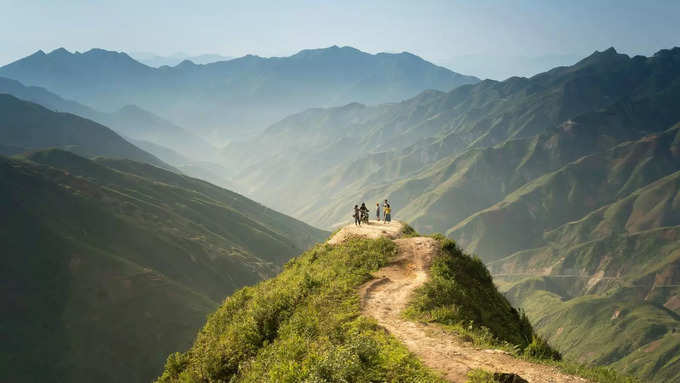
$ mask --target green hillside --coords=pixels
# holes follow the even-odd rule
[[[92,121],[72,114],[51,111],[40,105],[24,101],[7,94],[0,94],[0,141],[4,147],[21,148],[17,150],[0,152],[0,154],[11,155],[21,151],[50,148],[61,148],[87,157],[102,156],[113,158],[125,158],[137,161],[144,162],[169,169],[173,169],[152,155],[136,147],[108,128]]]
[[[461,242],[469,249],[489,261],[520,250],[540,246],[543,231],[551,230],[564,223],[581,218],[586,214],[664,176],[680,170],[680,154],[677,150],[680,139],[680,126],[658,135],[643,138],[638,141],[621,144],[605,152],[583,157],[555,171],[544,175],[522,186],[491,207],[477,212],[459,223],[447,233]],[[511,221],[516,224],[507,225]]]
[[[188,346],[207,316],[223,298],[237,289],[278,273],[283,263],[327,234],[264,207],[235,193],[146,164],[125,160],[99,159],[92,161],[58,149],[33,153],[28,159],[0,158],[0,194],[3,199],[0,236],[4,251],[0,271],[6,294],[2,295],[2,306],[8,308],[0,326],[9,330],[0,346],[0,362],[3,381],[40,381],[51,380],[81,382],[149,381],[160,373],[164,357],[172,351]]]
[[[418,231],[443,232],[466,250],[476,254],[487,263],[513,304],[526,308],[539,333],[548,339],[569,358],[622,368],[647,380],[658,381],[677,376],[671,336],[677,326],[678,278],[675,248],[678,207],[673,177],[680,169],[680,48],[672,48],[649,57],[620,55],[612,49],[591,55],[573,66],[557,68],[530,78],[511,78],[503,82],[486,81],[445,92],[427,92],[401,103],[367,106],[352,104],[339,108],[309,110],[282,120],[256,139],[224,151],[233,164],[232,154],[240,158],[241,169],[237,179],[239,189],[287,213],[323,227],[333,227],[348,220],[349,201],[366,201],[369,207],[388,197],[395,217],[412,222]],[[595,341],[574,311],[583,315],[589,310],[613,315],[612,304],[626,304],[639,320],[625,323],[631,330],[626,338],[615,332],[624,328],[610,321]],[[642,282],[646,287],[620,291]],[[559,337],[553,338],[558,328],[565,328]],[[651,288],[655,279],[666,281]]]
[[[187,352],[170,354],[159,382],[185,382],[212,381],[251,382],[343,381],[358,382],[393,381],[402,382],[443,382],[435,373],[428,370],[402,343],[361,313],[358,287],[372,278],[371,273],[386,265],[396,253],[395,243],[386,239],[371,240],[354,238],[337,245],[320,244],[288,262],[283,272],[276,277],[240,290],[226,300],[218,310],[212,314]],[[520,353],[533,348],[528,346],[534,333],[528,321],[519,314],[495,288],[485,267],[477,260],[464,254],[450,241],[443,241],[443,254],[436,260],[432,270],[433,280],[425,285],[414,302],[412,315],[450,324],[474,324],[477,329],[485,328],[491,339],[515,346]],[[458,314],[446,318],[435,313]],[[551,353],[549,347],[543,346],[540,351]],[[494,298],[479,300],[481,296]],[[466,272],[457,272],[461,266]]]
[[[389,195],[410,222],[428,231],[446,231],[471,214],[493,204],[522,184],[588,154],[668,128],[679,121],[680,70],[676,64],[680,48],[659,52],[651,57],[630,57],[613,51],[597,52],[573,66],[560,68],[529,78],[511,78],[502,82],[488,80],[454,89],[448,93],[429,91],[403,102],[369,107],[353,103],[340,108],[314,109],[289,117],[273,125],[257,139],[225,148],[226,165],[235,169],[239,189],[268,205],[322,227],[332,227],[346,218],[346,200],[378,201]],[[459,194],[452,175],[459,174],[460,166],[472,167],[462,178],[470,183],[470,195],[455,204],[469,210],[450,219],[438,209],[453,205],[443,195]],[[472,160],[475,151],[481,151],[481,157]],[[436,220],[418,219],[421,214]]]
[[[525,308],[543,334],[568,357],[576,358],[583,362],[607,364],[650,380],[669,381],[680,379],[677,359],[680,324],[680,285],[677,271],[680,266],[680,204],[680,172],[676,171],[614,203],[605,206],[576,221],[570,222],[544,234],[546,245],[537,249],[524,250],[490,264],[512,302]],[[587,335],[596,332],[598,337]]]

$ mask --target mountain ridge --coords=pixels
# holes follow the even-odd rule
[[[374,102],[397,101],[429,88],[450,89],[462,84],[479,81],[473,77],[461,75],[410,55],[394,54],[373,55],[351,48],[330,47],[303,51],[291,56],[266,58],[249,56],[203,65],[184,65],[172,67],[152,68],[137,62],[124,53],[94,49],[84,53],[69,53],[65,50],[30,55],[0,68],[0,75],[31,85],[43,86],[59,94],[105,111],[116,109],[131,102],[184,126],[192,126],[205,137],[233,138],[230,130],[252,134],[249,130],[258,131],[286,115],[311,106],[337,105],[355,101]],[[258,112],[250,111],[256,104]],[[183,108],[171,107],[179,103]]]
[[[245,193],[283,211],[323,227],[333,227],[346,221],[351,214],[350,201],[364,201],[370,207],[388,198],[396,218],[411,221],[418,231],[444,232],[466,250],[478,254],[496,274],[495,280],[514,304],[524,307],[541,335],[581,362],[609,365],[647,380],[677,379],[673,329],[677,327],[678,298],[675,253],[677,203],[670,187],[662,188],[655,182],[679,171],[678,129],[680,121],[680,48],[672,48],[648,57],[620,55],[615,49],[596,52],[572,66],[556,68],[529,78],[512,77],[505,81],[486,80],[444,92],[423,92],[407,101],[371,106],[353,104],[332,108],[317,108],[286,117],[250,142],[227,147],[224,153],[229,162],[239,157],[241,169],[235,177]],[[608,215],[598,225],[593,215],[577,234],[558,234],[570,224],[596,213]],[[631,336],[625,340],[616,337],[618,322],[609,319],[618,312]],[[593,327],[602,332],[594,338],[580,320],[593,309]],[[634,200],[646,204],[650,211],[636,210],[634,218],[627,218],[626,211]],[[606,231],[606,227],[625,227],[629,220],[637,232]],[[649,202],[652,194],[664,201],[655,206]],[[636,261],[645,262],[645,270],[635,271]],[[644,199],[633,197],[650,187]],[[628,286],[644,280],[644,288]],[[672,361],[656,366],[655,360]],[[668,283],[651,284],[657,278]],[[248,156],[256,147],[258,156]]]
[[[207,316],[226,295],[241,287],[277,273],[284,262],[327,234],[230,191],[144,163],[100,158],[90,160],[66,151],[52,149],[32,153],[21,159],[0,158],[0,194],[3,198],[0,237],[5,248],[0,274],[8,287],[8,293],[0,296],[3,306],[12,308],[0,319],[3,327],[12,329],[0,347],[0,359],[9,363],[0,373],[0,379],[10,381],[37,381],[54,379],[77,382],[147,381],[158,375],[165,355],[178,348],[187,347]],[[44,368],[33,368],[39,362]]]
[[[26,151],[54,147],[66,149],[91,157],[98,156],[107,156],[117,158],[129,158],[149,163],[159,167],[174,169],[157,158],[133,145],[108,128],[93,121],[68,113],[54,112],[37,104],[21,100],[8,94],[0,94],[0,137],[4,145],[9,145],[22,148]]]

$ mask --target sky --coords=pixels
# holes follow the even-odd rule
[[[0,66],[41,49],[48,52],[59,47],[81,52],[94,48],[131,52],[151,52],[162,56],[180,52],[193,55],[210,53],[231,56],[254,54],[267,57],[292,55],[301,49],[348,45],[370,53],[407,51],[456,71],[485,78],[503,79],[511,75],[530,75],[557,65],[568,65],[593,52],[613,46],[622,53],[649,55],[661,49],[680,45],[680,0],[516,0],[498,1],[476,0],[283,0],[261,1],[203,0],[185,1],[163,0],[0,0]]]

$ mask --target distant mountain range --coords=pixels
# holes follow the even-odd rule
[[[213,307],[223,292],[276,271],[286,258],[325,234],[218,187],[161,169],[187,172],[230,187],[287,214],[327,229],[349,220],[352,205],[365,200],[370,208],[387,197],[391,201],[395,218],[411,222],[420,232],[442,232],[487,263],[497,284],[513,304],[523,307],[539,332],[569,358],[616,368],[649,381],[680,380],[680,239],[680,48],[663,50],[650,57],[620,55],[613,48],[590,55],[572,66],[559,67],[532,77],[480,81],[435,66],[409,53],[372,55],[347,47],[331,47],[280,58],[245,57],[206,65],[184,62],[173,67],[151,68],[122,53],[94,50],[84,53],[40,52],[0,68],[0,77],[0,97],[0,150],[7,156],[33,151],[21,159],[0,158],[0,190],[11,203],[3,226],[13,229],[4,240],[19,254],[43,254],[45,249],[56,249],[57,260],[8,257],[10,285],[19,286],[7,301],[58,302],[40,306],[46,317],[58,312],[88,335],[100,330],[79,322],[78,312],[98,323],[104,317],[95,301],[122,297],[134,308],[151,304],[122,287],[109,289],[76,273],[82,256],[107,255],[91,269],[113,268],[102,280],[136,286],[161,300],[143,318],[156,318],[181,305],[182,323],[164,321],[148,342],[121,345],[116,326],[103,336],[125,354],[163,356],[168,350],[185,348],[160,343],[161,335],[176,331],[179,338]],[[27,311],[18,310],[10,325],[37,334],[26,344],[37,344],[47,332],[59,335],[45,349],[100,350],[97,345],[78,343],[64,324],[26,321]],[[72,360],[60,359],[44,375],[68,378],[80,371],[73,361],[90,357],[79,350]],[[122,380],[148,379],[159,360],[129,361],[138,367]],[[32,270],[36,270],[57,295],[27,289]],[[7,348],[20,347],[18,360],[41,358],[12,337]],[[231,142],[218,152],[204,137]],[[99,365],[99,380],[113,380],[107,366]],[[51,275],[42,267],[48,263],[61,272]],[[64,279],[79,292],[66,289]]]
[[[570,357],[589,363],[609,364],[646,379],[669,380],[680,379],[680,365],[676,360],[680,321],[680,291],[675,234],[680,208],[674,182],[680,165],[680,47],[661,51],[650,57],[620,55],[613,48],[593,54],[572,66],[556,68],[529,78],[513,77],[501,82],[489,80],[459,87],[449,92],[427,91],[404,102],[372,106],[355,103],[341,107],[312,109],[283,119],[253,140],[225,147],[226,163],[238,163],[239,190],[275,208],[322,227],[331,227],[349,220],[352,204],[364,201],[371,207],[386,198],[391,200],[395,217],[411,222],[422,232],[441,231],[493,266],[497,279],[514,302],[524,306],[539,330]],[[593,327],[581,323],[588,312],[593,312]],[[579,314],[571,314],[569,308],[587,305]],[[616,337],[621,330],[629,336],[625,339]]]
[[[144,52],[133,52],[129,54],[134,59],[148,66],[154,67],[171,66],[175,66],[185,61],[189,61],[196,64],[207,64],[222,61],[232,60],[234,57],[215,54],[190,55],[183,53],[177,53],[166,56],[157,55],[152,53]]]
[[[426,89],[448,91],[458,86],[478,82],[475,77],[465,76],[437,66],[409,53],[372,55],[353,48],[332,46],[324,49],[304,50],[290,57],[263,58],[251,55],[232,60],[203,65],[199,65],[186,61],[174,67],[152,68],[136,61],[126,54],[96,49],[83,53],[73,53],[61,48],[47,54],[40,51],[0,68],[0,76],[17,80],[27,85],[44,87],[62,96],[104,111],[116,110],[128,104],[134,104],[191,129],[193,133],[222,141],[258,133],[270,124],[287,115],[314,106],[333,106],[355,101],[369,103],[400,101]]]
[[[0,325],[4,330],[0,353],[3,366],[0,376],[1,381],[136,382],[150,381],[160,375],[166,355],[175,350],[187,348],[206,318],[226,296],[241,287],[277,273],[284,262],[327,234],[224,189],[150,165],[128,160],[99,159],[92,161],[62,150],[53,149],[33,153],[22,159],[11,159],[0,156],[0,241],[3,247],[0,269],[3,290],[0,299],[3,309]]]

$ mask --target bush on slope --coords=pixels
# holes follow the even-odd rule
[[[436,322],[452,326],[465,327],[486,338],[492,343],[506,343],[521,350],[527,350],[532,356],[559,359],[559,354],[535,336],[531,324],[525,315],[513,308],[505,297],[497,290],[487,269],[479,258],[464,254],[454,241],[437,236],[442,245],[442,255],[434,259],[430,272],[430,279],[418,290],[406,313],[410,318]]]

